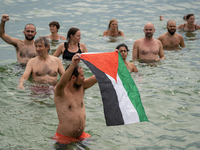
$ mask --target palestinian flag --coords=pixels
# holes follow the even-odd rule
[[[141,101],[139,92],[128,70],[125,65],[121,56],[120,52],[109,52],[105,53],[81,53],[81,59],[88,67],[96,77],[100,88],[104,109],[104,113],[107,126],[118,125],[128,124],[145,121],[149,121],[146,115]]]

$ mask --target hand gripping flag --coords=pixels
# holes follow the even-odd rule
[[[149,121],[146,115],[141,101],[139,92],[128,70],[125,65],[120,53],[121,52],[108,52],[106,53],[91,53],[81,54],[81,60],[85,63],[95,76],[97,79],[101,93],[103,103],[104,111],[105,118],[107,126],[119,125],[128,124],[145,121]]]

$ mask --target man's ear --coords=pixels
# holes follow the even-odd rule
[[[76,81],[76,76],[74,75],[72,75],[71,80]]]

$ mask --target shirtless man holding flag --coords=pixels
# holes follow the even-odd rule
[[[80,54],[78,54],[78,53],[73,56],[71,64],[66,68],[66,70],[62,76],[54,89],[54,100],[56,107],[59,122],[55,136],[53,137],[58,143],[63,144],[68,144],[72,142],[77,142],[84,139],[85,138],[90,137],[90,135],[84,132],[85,126],[85,119],[86,117],[84,99],[84,91],[92,86],[96,83],[97,83],[97,80],[94,75],[87,79],[85,79],[84,74],[83,68],[77,65],[80,61]]]

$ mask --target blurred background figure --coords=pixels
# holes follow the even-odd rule
[[[109,23],[108,28],[107,30],[103,32],[103,36],[116,36],[114,37],[119,36],[124,36],[124,33],[122,31],[118,30],[118,23],[116,19],[111,19]]]
[[[65,37],[58,34],[58,31],[60,27],[60,24],[58,22],[54,21],[53,21],[49,23],[49,26],[51,34],[45,37],[50,40],[66,40],[66,38]]]

